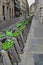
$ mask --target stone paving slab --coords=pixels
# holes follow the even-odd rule
[[[30,44],[31,47],[30,48],[31,53],[32,51],[36,52],[34,51],[39,52],[43,52],[43,39],[32,39],[32,42]]]
[[[34,27],[34,37],[39,37],[43,38],[43,27]]]
[[[33,55],[34,59],[34,65],[43,65],[43,54],[35,54]]]

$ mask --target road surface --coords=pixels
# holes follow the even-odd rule
[[[24,16],[19,16],[21,17],[17,17],[10,19],[12,20],[0,22],[0,32],[3,32],[5,28],[6,29],[10,27],[10,26],[14,25],[18,22],[24,19]]]

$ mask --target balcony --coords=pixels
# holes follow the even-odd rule
[[[15,0],[15,4],[20,5],[20,2],[16,0]]]
[[[15,7],[16,9],[20,9],[20,2],[16,0],[15,1]]]
[[[19,9],[20,9],[20,6],[16,4],[15,7]]]
[[[8,4],[10,4],[10,0],[6,0],[6,4],[10,5]]]

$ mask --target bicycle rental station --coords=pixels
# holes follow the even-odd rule
[[[33,16],[28,17],[26,20],[21,21],[17,23],[15,24],[17,25],[14,25],[8,29],[7,29],[2,32],[0,32],[0,65],[18,65],[18,63],[22,62],[21,56],[19,55],[21,55],[25,52],[22,50],[24,50],[27,38],[31,24],[31,23]]]

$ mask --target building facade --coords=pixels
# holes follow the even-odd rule
[[[43,23],[43,0],[36,0],[35,2],[37,5],[35,9],[36,9],[36,13],[38,18],[39,18],[41,23]],[[37,2],[36,3],[36,1],[37,1]]]
[[[22,1],[22,7],[23,13],[26,11],[26,0],[25,1],[23,0]]]
[[[34,3],[30,6],[29,10],[29,14],[35,14],[35,3]]]
[[[18,0],[20,3],[20,14],[21,16],[23,11],[22,8],[22,0]]]
[[[19,0],[20,4],[20,13],[23,15],[25,15],[26,12],[28,15],[29,11],[29,7],[28,2],[27,0]]]
[[[26,12],[28,16],[29,14],[29,5],[27,0],[26,1]]]
[[[24,15],[24,13],[26,9],[26,0],[18,0],[20,3],[20,15]]]
[[[14,12],[15,16],[20,16],[20,4],[19,0],[14,0]]]
[[[37,11],[39,4],[39,0],[35,0],[35,13]]]
[[[14,0],[0,0],[0,19],[4,20],[9,19],[12,17],[14,17]]]

